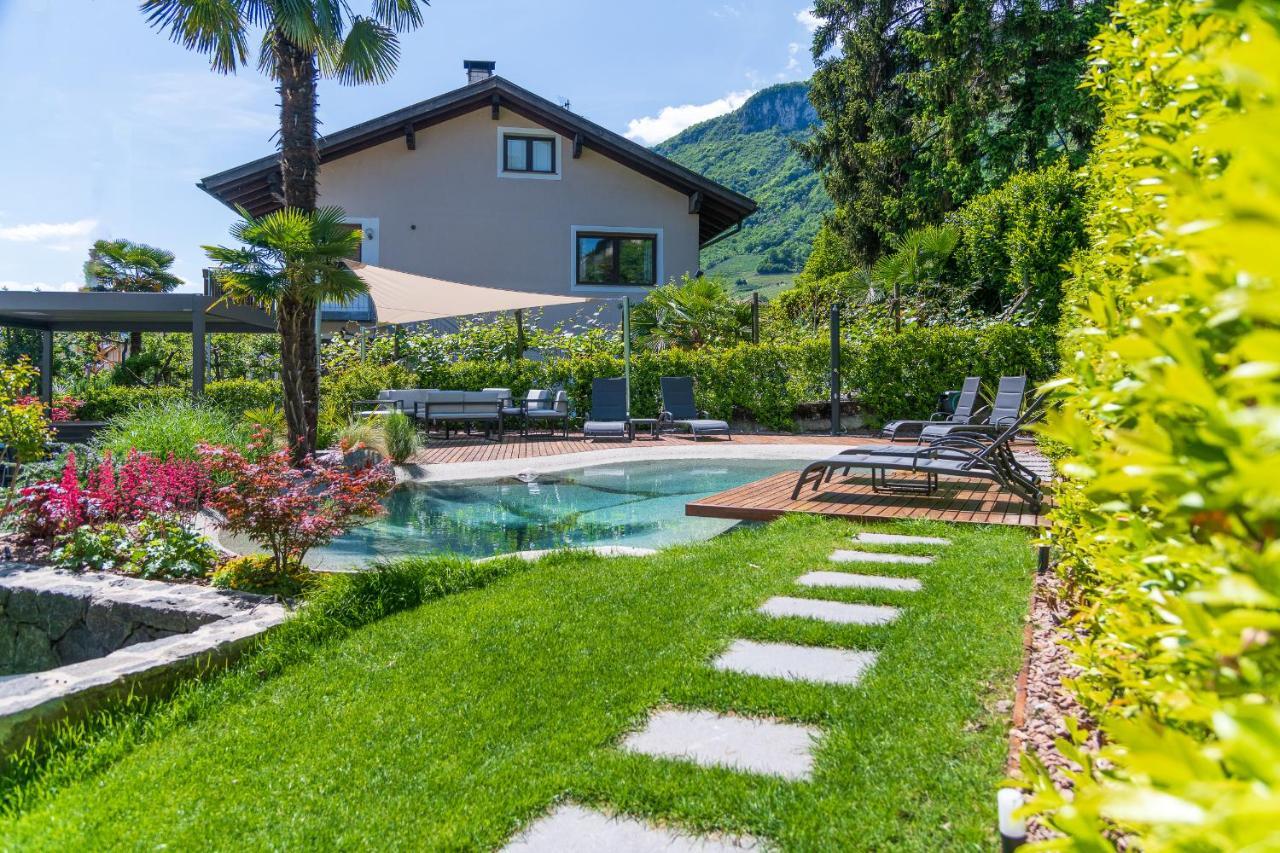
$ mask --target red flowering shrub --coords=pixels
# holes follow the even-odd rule
[[[287,576],[291,567],[301,563],[307,551],[384,512],[380,501],[395,483],[390,467],[384,464],[352,471],[336,465],[320,464],[308,456],[299,467],[293,467],[288,449],[250,457],[233,448],[201,445],[199,458],[209,473],[230,484],[213,489],[207,504],[225,517],[224,527],[231,532],[243,534],[271,552],[275,570],[281,576]]]
[[[131,451],[123,464],[117,468],[108,452],[99,465],[91,470],[83,485],[78,474],[75,453],[69,453],[59,479],[31,485],[20,490],[16,507],[19,527],[32,538],[52,539],[57,534],[70,532],[82,525],[91,523],[140,520],[152,514],[195,512],[210,489],[208,474],[198,462],[169,459],[161,461],[147,454]]]

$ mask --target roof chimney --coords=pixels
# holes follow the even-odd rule
[[[483,81],[493,76],[494,70],[496,66],[496,62],[492,61],[464,60],[464,66],[467,76],[467,83],[469,84]]]

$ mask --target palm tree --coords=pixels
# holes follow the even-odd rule
[[[324,207],[310,212],[288,207],[257,219],[240,207],[242,219],[231,226],[230,234],[242,247],[204,246],[207,256],[219,265],[215,273],[228,299],[251,302],[272,311],[282,335],[282,378],[285,417],[295,461],[300,461],[314,449],[316,438],[315,397],[306,397],[301,373],[308,365],[314,373],[314,355],[301,351],[304,343],[299,337],[282,334],[285,329],[296,326],[301,309],[328,300],[346,302],[367,290],[363,281],[342,262],[355,253],[361,235],[344,222],[345,212],[339,207]]]
[[[84,269],[86,289],[123,292],[161,293],[170,291],[184,282],[169,270],[176,259],[172,252],[152,246],[123,239],[96,241],[91,248]],[[141,332],[131,332],[128,355],[139,355],[142,351],[143,337]]]
[[[393,74],[400,54],[397,34],[422,26],[422,8],[429,0],[370,0],[369,15],[353,15],[348,0],[142,0],[140,8],[149,23],[182,45],[209,57],[213,71],[230,74],[248,63],[250,32],[262,30],[257,67],[277,81],[280,98],[280,162],[284,206],[308,213],[316,208],[319,155],[317,146],[316,89],[320,73],[348,85],[384,82]],[[305,440],[308,451],[313,450],[320,380],[316,366],[315,303],[292,303],[290,294],[281,306],[288,321],[280,324],[283,360],[301,359],[283,372],[297,377],[308,416],[306,433],[294,433],[294,420],[289,420],[291,444]],[[286,388],[286,402],[294,394]]]

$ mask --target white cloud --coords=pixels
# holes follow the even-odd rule
[[[807,30],[811,33],[815,32],[822,22],[811,10],[806,8],[795,13],[795,19]]]
[[[97,220],[89,219],[82,219],[73,222],[53,223],[34,223],[0,227],[0,240],[19,242],[43,242],[56,241],[57,245],[66,245],[68,240],[89,235],[97,226]]]
[[[740,9],[732,4],[728,3],[724,3],[717,9],[711,11],[710,14],[714,17],[720,19],[736,18],[740,17],[742,13]]]
[[[785,80],[794,76],[802,70],[801,63],[799,59],[799,55],[801,50],[801,45],[795,41],[788,44],[788,61],[784,69],[777,75],[780,80]]]
[[[730,93],[723,97],[705,104],[691,104],[664,107],[657,116],[648,116],[630,121],[624,136],[645,145],[653,145],[666,139],[695,124],[726,113],[738,108],[753,94],[754,89]]]
[[[137,94],[129,108],[134,119],[153,125],[170,129],[175,133],[189,134],[193,125],[202,133],[236,131],[271,131],[279,127],[274,107],[278,99],[268,82],[257,75],[224,76],[202,71],[147,74],[138,78]]]
[[[10,280],[0,280],[0,291],[33,291],[56,292],[70,292],[80,290],[84,282],[77,282],[67,281],[60,284],[56,283],[36,282],[22,282]]]

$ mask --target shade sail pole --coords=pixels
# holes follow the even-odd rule
[[[629,296],[622,296],[622,316],[624,359],[624,384],[626,392],[626,406],[628,419],[630,416],[630,408],[631,396],[630,392],[631,364],[630,309]]]

